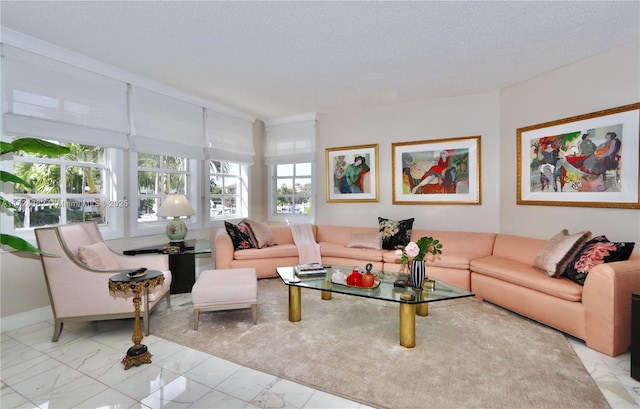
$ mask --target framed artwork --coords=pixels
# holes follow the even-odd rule
[[[480,136],[471,136],[455,138],[396,143],[392,143],[393,195],[393,204],[481,204],[480,173]]]
[[[378,144],[333,148],[325,149],[326,165],[327,202],[379,202],[378,155]]]
[[[517,129],[517,204],[528,205],[628,208],[640,208],[639,187],[639,175],[640,103],[633,104]]]

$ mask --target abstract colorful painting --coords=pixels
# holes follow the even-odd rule
[[[521,174],[518,179],[518,204],[533,204],[602,207],[638,207],[638,163],[639,115],[638,104],[627,106],[519,129],[517,130],[518,140],[518,169]]]
[[[394,143],[392,144],[393,180],[393,203],[398,204],[480,204],[480,136],[469,137]]]
[[[364,202],[379,202],[378,183],[378,145],[361,145],[338,148],[329,148],[325,150],[327,175],[326,180],[328,202],[349,202],[353,201]]]

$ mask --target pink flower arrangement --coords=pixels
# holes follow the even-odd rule
[[[431,237],[425,236],[414,242],[409,242],[405,247],[399,247],[396,251],[396,255],[400,257],[401,264],[406,265],[411,260],[423,261],[426,254],[431,254],[436,255],[442,253],[442,245],[438,240]]]

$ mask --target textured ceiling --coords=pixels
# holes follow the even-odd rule
[[[328,112],[485,92],[498,90],[640,38],[640,1],[522,2],[430,2],[346,2],[338,1],[326,2],[100,1],[2,1],[0,5],[2,26],[147,77],[198,96],[265,119],[315,112]]]

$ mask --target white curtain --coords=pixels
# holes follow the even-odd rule
[[[204,131],[203,108],[196,105],[161,94],[136,86],[131,86],[131,100],[133,147],[135,151],[148,153],[178,156],[184,156],[194,159],[205,159],[204,150],[205,146]]]
[[[253,164],[255,153],[253,143],[253,122],[228,115],[207,108],[205,111],[205,124],[207,144],[207,157],[212,160],[229,161],[242,163]]]
[[[129,128],[126,98],[127,86],[125,82],[117,80],[46,57],[14,47],[2,43],[3,97],[4,132],[11,135],[44,138],[55,138],[63,141],[90,144],[127,149]]]
[[[314,120],[307,120],[290,123],[276,123],[272,124],[266,123],[266,136],[265,159],[268,165],[283,163],[310,162],[315,162],[316,122],[315,118]]]

